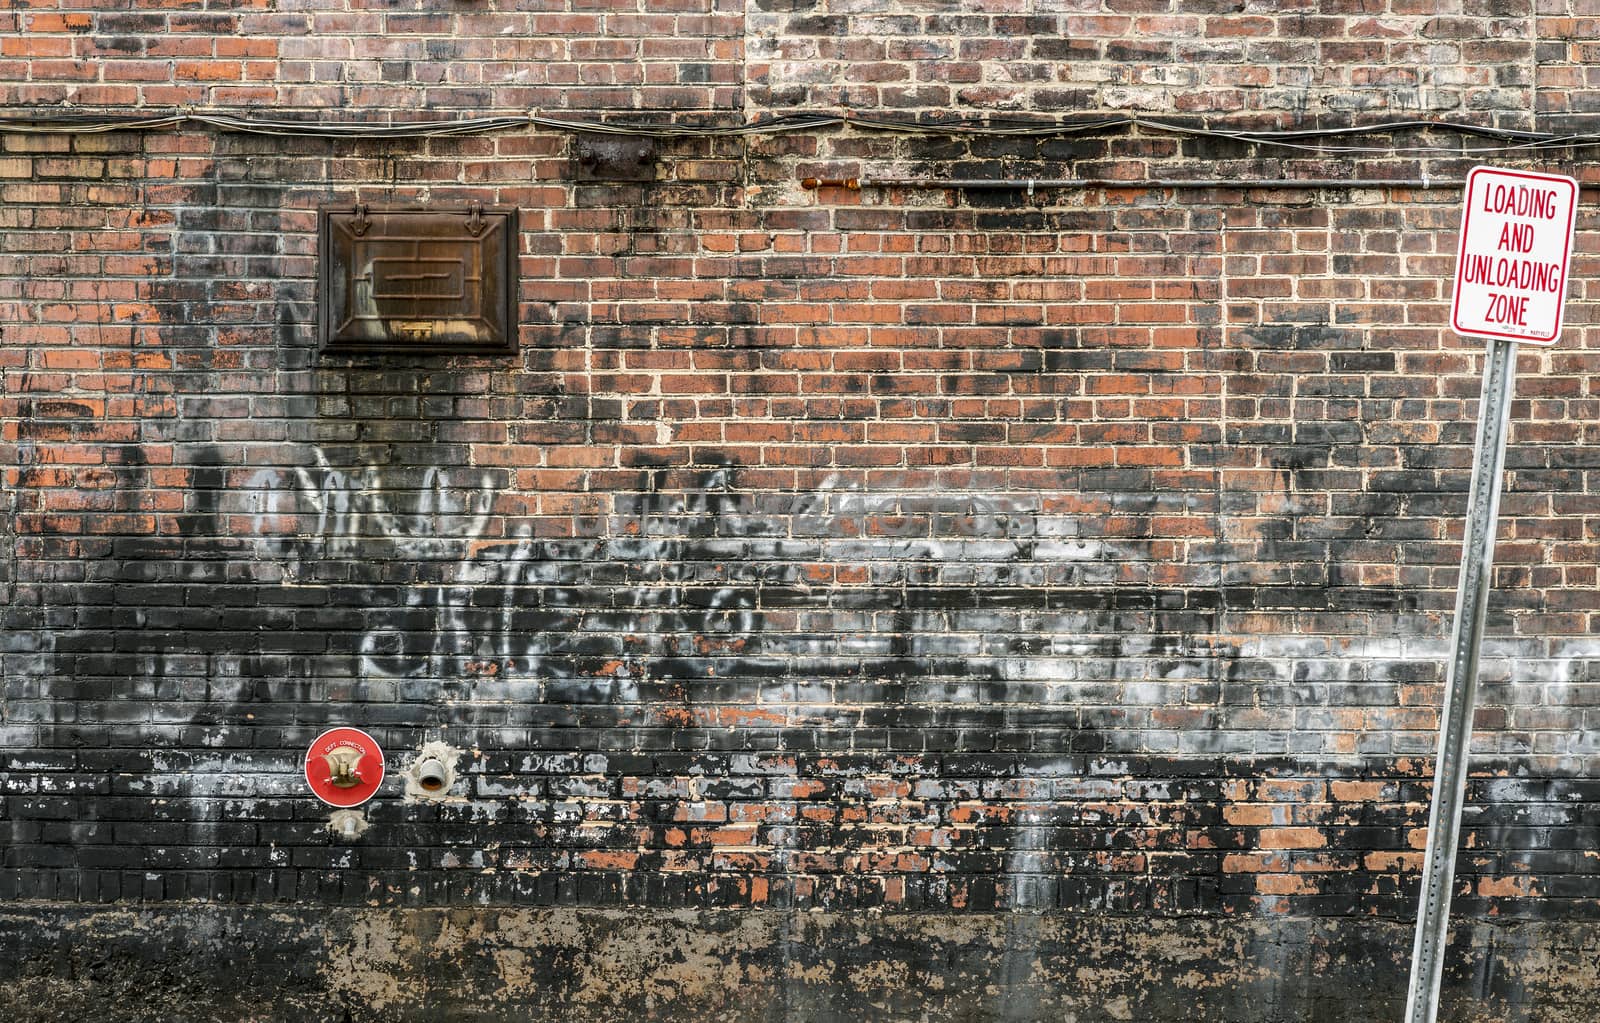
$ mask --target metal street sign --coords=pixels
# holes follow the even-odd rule
[[[1424,870],[1406,1006],[1406,1023],[1435,1023],[1468,764],[1481,638],[1492,581],[1492,563],[1518,342],[1550,345],[1558,339],[1561,329],[1578,185],[1569,177],[1479,167],[1468,174],[1451,323],[1458,333],[1488,338],[1458,592],[1424,860]]]
[[[1456,333],[1553,346],[1561,332],[1578,192],[1576,180],[1563,176],[1480,167],[1469,173],[1460,234],[1451,323]]]

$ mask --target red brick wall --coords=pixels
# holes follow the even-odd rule
[[[974,111],[1139,111],[1155,116],[1250,116],[1291,128],[1322,118],[1344,122],[1354,115],[1464,116],[1480,124],[1532,128],[1535,87],[1551,92],[1578,83],[1563,79],[1594,29],[1577,18],[1535,18],[1533,3],[1307,2],[1249,5],[1208,0],[1135,0],[1125,3],[1036,2],[906,5],[885,0],[832,5],[825,2],[754,4],[748,18],[747,51],[754,102],[770,106],[810,105]],[[1582,104],[1564,105],[1552,96],[1536,113],[1583,110]]]
[[[469,3],[389,5],[388,10],[356,4],[321,7],[241,2],[211,6],[138,3],[111,10],[111,5],[39,4],[1,15],[10,22],[0,65],[11,104],[78,107],[197,106],[260,110],[284,107],[307,110],[386,111],[579,109],[720,110],[739,106],[743,26],[741,5],[717,0],[642,4],[507,4],[490,7]]]
[[[348,140],[242,134],[192,121],[172,129],[0,134],[0,443],[6,486],[0,758],[0,897],[40,903],[3,919],[9,934],[48,918],[74,949],[122,919],[62,903],[234,902],[234,928],[272,955],[301,945],[327,906],[367,906],[329,929],[303,1010],[424,1011],[376,983],[355,948],[378,926],[404,932],[388,974],[450,992],[428,1012],[498,1011],[492,996],[440,981],[426,907],[463,910],[471,928],[579,914],[570,932],[459,939],[523,1008],[555,998],[573,1018],[693,1014],[691,993],[653,1004],[647,979],[607,1000],[560,970],[504,970],[503,946],[599,955],[617,926],[648,921],[637,947],[672,962],[675,926],[710,935],[689,976],[720,991],[736,961],[775,1018],[902,1018],[1203,1017],[1364,1019],[1396,1013],[1414,907],[1482,352],[1445,329],[1460,192],[1413,186],[1165,188],[1149,179],[1394,179],[1457,182],[1479,161],[1583,174],[1570,149],[1473,152],[1499,143],[1443,129],[1400,129],[1284,148],[1133,125],[1015,137],[830,124],[787,133],[657,139],[646,181],[596,179],[571,132],[520,127],[460,138]],[[199,110],[357,123],[529,112],[696,127],[841,107],[890,118],[1147,116],[1176,124],[1289,129],[1425,116],[1541,132],[1585,129],[1590,20],[1523,6],[1236,11],[1211,4],[1056,5],[543,4],[507,2],[396,7],[20,8],[0,14],[0,103],[9,117]],[[1593,222],[1584,210],[1562,344],[1522,352],[1456,911],[1469,920],[1446,989],[1466,1019],[1585,1018],[1580,950],[1592,947],[1596,660]],[[316,207],[359,203],[519,209],[520,349],[515,356],[318,354]],[[426,740],[461,750],[460,778],[442,803],[385,787],[354,843],[331,834],[299,771],[310,737],[336,723],[369,729],[399,775]],[[94,1012],[106,993],[21,939],[6,946],[26,980],[0,1006],[25,1019],[64,988]],[[873,186],[882,178],[1115,178],[1128,187],[947,190]],[[160,954],[222,972],[220,945],[177,910],[160,918]],[[1118,971],[1065,998],[1079,941],[1106,948]],[[801,188],[804,176],[865,178],[866,188]],[[860,910],[890,915],[855,952]],[[114,942],[113,971],[137,973],[138,951]],[[1179,965],[1188,946],[1212,979],[1195,986]],[[734,995],[700,1012],[746,1019]]]

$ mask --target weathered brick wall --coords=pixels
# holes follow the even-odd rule
[[[1138,110],[1153,114],[1255,115],[1290,127],[1323,117],[1347,123],[1349,114],[1472,114],[1475,122],[1532,127],[1535,91],[1573,87],[1570,64],[1584,62],[1583,45],[1592,45],[1593,25],[1563,17],[1535,18],[1531,0],[1432,2],[1428,0],[1293,0],[1258,4],[1219,0],[1021,0],[957,3],[864,0],[842,3],[776,0],[752,5],[747,50],[755,103],[982,111]],[[1539,4],[1540,14],[1582,14],[1582,4]],[[1536,112],[1581,111],[1554,98]]]
[[[1432,187],[956,190],[872,187],[879,177],[1455,180],[1485,160],[1580,173],[1573,149],[1472,153],[1498,143],[1420,128],[1287,148],[1184,136],[1150,125],[1012,138],[836,125],[780,134],[658,140],[650,182],[591,180],[570,132],[516,129],[463,138],[340,140],[238,134],[190,124],[176,130],[0,134],[0,382],[6,491],[0,787],[0,958],[24,978],[0,994],[0,1015],[203,1012],[209,979],[230,974],[293,997],[232,1007],[237,1016],[461,1019],[560,1011],[573,1018],[1369,1019],[1397,1015],[1414,911],[1482,351],[1445,329],[1460,191]],[[840,106],[901,117],[1146,114],[1177,123],[1286,128],[1427,115],[1515,129],[1587,129],[1587,62],[1600,26],[1548,4],[1245,7],[1214,4],[530,3],[178,9],[146,0],[113,11],[68,4],[0,12],[0,97],[9,115],[169,108],[348,121],[540,111],[704,126]],[[1593,255],[1577,258],[1562,345],[1522,352],[1501,531],[1447,991],[1455,1019],[1593,1019],[1600,750]],[[317,354],[315,208],[358,203],[519,208],[521,349],[514,357]],[[372,731],[397,774],[429,739],[463,751],[449,799],[424,801],[386,784],[354,843],[332,835],[299,770],[310,737],[337,723]],[[864,176],[866,189],[801,188],[804,176]],[[240,946],[298,965],[241,967]]]

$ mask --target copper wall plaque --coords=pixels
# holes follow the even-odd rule
[[[319,334],[323,351],[444,352],[514,353],[517,341],[517,253],[519,236],[515,209],[473,207],[456,211],[357,206],[319,209],[320,263]]]

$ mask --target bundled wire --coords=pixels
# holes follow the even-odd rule
[[[1468,153],[1510,150],[1534,150],[1600,144],[1600,133],[1556,133],[1500,128],[1446,120],[1410,119],[1349,126],[1278,130],[1234,129],[1117,115],[1086,119],[960,118],[938,117],[899,119],[873,113],[802,111],[771,116],[736,125],[647,122],[626,119],[598,120],[535,113],[408,121],[348,121],[257,117],[225,112],[192,110],[160,113],[79,113],[23,110],[0,113],[0,132],[16,134],[64,134],[170,130],[194,125],[224,132],[278,136],[356,139],[404,139],[477,135],[534,128],[557,131],[671,139],[760,135],[846,127],[928,137],[994,136],[1061,137],[1139,130],[1151,133],[1329,153],[1463,153],[1459,147],[1437,146],[1397,147],[1393,142],[1360,146],[1330,146],[1336,140],[1361,140],[1404,133],[1437,132],[1504,143],[1501,147],[1477,147]]]
[[[366,139],[417,138],[478,135],[533,127],[561,131],[669,138],[746,135],[835,127],[845,120],[838,115],[788,114],[734,126],[704,126],[687,123],[638,123],[586,120],[530,114],[523,114],[412,121],[331,121],[254,117],[222,112],[186,111],[154,116],[147,115],[14,112],[0,113],[0,132],[19,134],[60,133],[64,134],[121,131],[151,131],[194,125],[229,132],[282,136]]]

